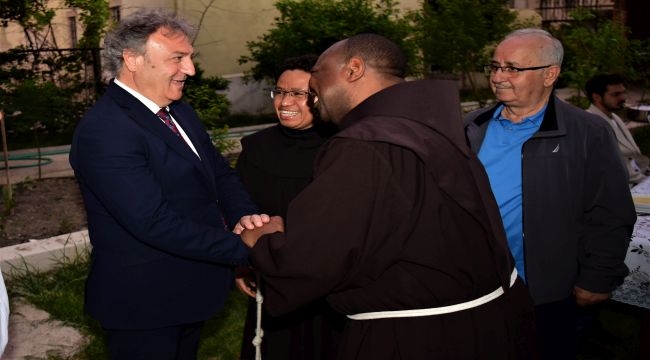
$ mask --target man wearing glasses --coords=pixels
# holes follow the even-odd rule
[[[611,292],[621,283],[628,272],[624,259],[635,218],[635,213],[627,181],[627,173],[619,157],[616,140],[609,125],[601,119],[553,97],[553,87],[560,73],[563,54],[562,44],[547,32],[539,29],[521,29],[510,34],[496,47],[491,62],[485,67],[497,104],[471,113],[465,116],[465,129],[468,141],[485,167],[504,223],[511,252],[515,258],[518,274],[526,282],[535,303],[537,330],[544,358],[551,359],[575,358],[577,353],[576,319],[579,306],[592,305],[609,299]]]
[[[278,70],[275,86],[270,92],[278,123],[241,139],[242,150],[237,160],[237,170],[248,192],[261,211],[270,215],[286,218],[289,204],[313,179],[314,161],[322,145],[336,128],[319,120],[318,113],[312,106],[316,96],[309,91],[310,71],[318,57],[310,54],[285,59]],[[261,287],[261,295],[265,295],[265,285],[259,283],[250,269],[240,268],[237,272],[238,276],[236,283],[240,290],[251,297],[245,323],[240,360],[251,360],[255,358],[257,350],[264,360],[327,360],[336,358],[338,342],[345,318],[331,310],[324,300],[316,301],[284,316],[272,317],[265,311],[257,316],[256,290]],[[256,322],[261,315],[263,334],[260,348],[256,331]],[[303,240],[310,243],[310,237]]]

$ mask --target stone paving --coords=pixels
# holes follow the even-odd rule
[[[22,299],[13,297],[10,301],[9,338],[2,360],[17,360],[21,359],[42,360],[54,355],[58,358],[66,359],[83,349],[88,340],[75,328],[68,326],[60,321],[51,319],[48,313],[33,306]],[[30,268],[40,271],[46,271],[57,265],[57,258],[76,256],[89,244],[86,229],[75,233],[61,235],[47,239],[35,240],[26,243],[0,248],[0,265],[4,273],[5,280],[9,279],[11,273],[14,269],[18,271],[28,263]]]
[[[22,360],[26,359],[35,360],[44,360],[51,356],[66,359],[74,355],[85,346],[88,340],[76,329],[66,325],[60,321],[51,319],[49,314],[19,299],[12,299],[9,329],[9,340],[1,360]]]

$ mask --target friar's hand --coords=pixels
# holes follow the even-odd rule
[[[253,268],[246,266],[247,267],[242,266],[235,268],[235,283],[239,290],[245,294],[251,297],[256,298],[256,284],[254,279],[255,275]]]
[[[577,286],[574,286],[574,293],[576,300],[577,305],[584,306],[596,304],[607,300],[611,298],[611,293],[597,293],[588,291]]]
[[[251,215],[247,215],[243,216],[235,226],[233,230],[234,233],[239,235],[245,229],[251,230],[262,226],[270,221],[269,215],[265,214],[253,214]]]
[[[257,242],[261,236],[277,232],[284,232],[284,224],[283,219],[279,216],[270,217],[269,221],[260,227],[255,227],[252,229],[247,228],[240,233],[241,237],[244,242],[248,247],[252,248]]]

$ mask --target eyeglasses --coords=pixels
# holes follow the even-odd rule
[[[302,90],[287,90],[276,88],[270,91],[270,95],[271,99],[276,99],[276,97],[281,100],[284,96],[288,95],[293,98],[297,101],[302,101],[307,99],[310,95],[314,95],[311,92]]]
[[[489,64],[484,66],[484,71],[487,76],[496,74],[498,70],[501,70],[503,74],[510,76],[517,76],[520,72],[527,71],[537,70],[547,68],[553,65],[552,64],[541,66],[522,68],[511,66],[500,66],[493,64]]]

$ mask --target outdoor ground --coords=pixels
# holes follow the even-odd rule
[[[0,200],[0,248],[25,242],[31,239],[41,239],[79,230],[86,228],[86,218],[82,200],[76,180],[72,177],[65,177],[61,178],[50,178],[38,180],[30,180],[14,185],[14,206],[8,213],[4,194]]]

